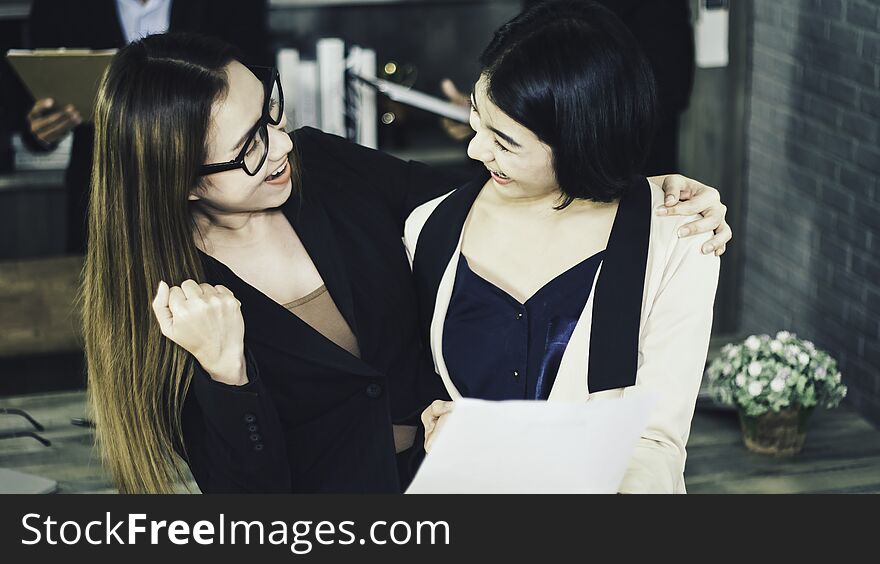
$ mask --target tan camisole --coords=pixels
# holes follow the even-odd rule
[[[325,286],[321,285],[318,289],[299,299],[283,305],[293,313],[321,334],[354,356],[360,358],[360,352],[356,338],[336,306]],[[393,430],[395,449],[398,453],[409,448],[413,445],[417,427],[409,426],[393,425]]]
[[[300,299],[284,304],[284,307],[290,311],[328,339],[354,356],[360,358],[360,352],[356,338],[336,306],[325,285],[322,286]]]

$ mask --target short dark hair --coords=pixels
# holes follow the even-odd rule
[[[488,98],[510,117],[530,130],[553,150],[553,169],[564,197],[559,210],[578,198],[607,202],[620,198],[643,167],[653,137],[656,107],[656,89],[652,71],[635,38],[614,14],[597,3],[562,1],[539,4],[525,11],[499,28],[480,59],[488,84]]]

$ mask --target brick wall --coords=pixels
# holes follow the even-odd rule
[[[745,233],[740,236],[745,248],[741,328],[747,332],[772,332],[786,328],[814,341],[837,357],[850,392],[848,401],[876,423],[880,425],[880,183],[880,139],[880,0],[754,0],[754,16],[750,113],[748,128],[748,195]]]

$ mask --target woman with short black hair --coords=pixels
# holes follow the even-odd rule
[[[687,217],[653,215],[651,209],[663,205],[663,191],[639,174],[650,143],[655,113],[655,94],[650,68],[631,34],[611,12],[593,2],[554,2],[533,7],[500,28],[482,56],[483,71],[472,93],[471,125],[475,131],[467,154],[487,166],[485,176],[417,208],[406,222],[405,235],[421,302],[422,332],[449,397],[586,401],[601,397],[620,397],[631,387],[654,391],[659,397],[620,488],[620,492],[684,492],[685,447],[707,352],[719,266],[718,256],[700,253],[706,237],[680,238]],[[423,412],[427,451],[454,402],[437,400]],[[684,294],[688,303],[675,303]]]
[[[529,10],[501,27],[481,57],[482,79],[490,102],[552,149],[554,172],[563,196],[560,208],[566,207],[576,199],[609,202],[618,199],[632,184],[632,176],[641,172],[654,132],[656,108],[655,82],[650,66],[635,40],[623,24],[600,6],[587,4],[566,7],[550,6]]]

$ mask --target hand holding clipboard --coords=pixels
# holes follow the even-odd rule
[[[58,106],[52,98],[43,98],[37,100],[29,112],[27,118],[31,133],[38,140],[46,145],[53,145],[58,142],[70,131],[82,123],[82,116],[72,104],[62,107]]]
[[[83,49],[59,50],[11,50],[6,54],[10,64],[37,101],[28,116],[31,131],[36,137],[48,145],[58,141],[71,129],[80,123],[92,121],[94,104],[101,76],[117,50],[94,51]]]

